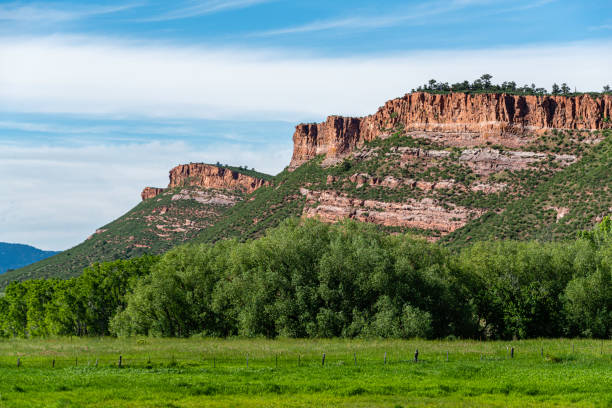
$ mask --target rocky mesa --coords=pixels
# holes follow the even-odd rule
[[[265,180],[251,176],[223,167],[202,163],[191,163],[177,166],[170,170],[168,189],[187,186],[192,187],[198,187],[208,189],[217,189],[238,190],[244,193],[250,193],[262,186],[269,183]],[[141,196],[143,201],[157,196],[166,190],[162,188],[152,187],[147,187],[142,191]]]
[[[532,141],[538,134],[550,129],[589,130],[598,130],[612,127],[609,119],[612,115],[612,94],[596,98],[586,94],[575,96],[546,95],[474,94],[460,93],[438,94],[415,92],[387,102],[375,114],[358,118],[353,117],[329,116],[325,122],[314,124],[299,124],[293,136],[294,146],[293,155],[289,168],[294,169],[318,155],[325,154],[328,165],[334,163],[365,142],[391,134],[391,130],[401,125],[407,133],[451,146],[472,147],[487,143],[512,148],[518,148]]]

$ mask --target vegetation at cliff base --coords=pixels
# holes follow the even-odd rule
[[[506,241],[474,243],[455,254],[439,245],[405,235],[389,235],[370,225],[349,221],[338,224],[328,224],[313,220],[290,219],[261,238],[241,243],[232,239],[217,243],[179,246],[160,257],[146,257],[93,265],[79,277],[68,280],[33,280],[10,284],[0,302],[0,333],[6,337],[30,337],[56,335],[95,335],[185,337],[196,335],[217,337],[246,336],[313,338],[443,338],[448,336],[497,339],[573,336],[607,338],[612,335],[612,222],[607,217],[596,229],[568,242],[551,243]]]

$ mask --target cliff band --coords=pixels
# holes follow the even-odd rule
[[[463,93],[437,94],[417,92],[389,101],[374,114],[362,118],[329,116],[325,122],[314,124],[299,124],[293,136],[294,146],[293,155],[289,168],[293,169],[321,154],[326,155],[326,164],[332,164],[365,142],[388,135],[397,125],[402,125],[407,133],[437,141],[443,141],[446,146],[470,147],[489,143],[511,148],[518,148],[532,141],[536,135],[549,129],[598,130],[612,127],[609,119],[612,115],[612,95],[606,95],[597,99],[585,93],[576,97],[494,94],[467,94]]]

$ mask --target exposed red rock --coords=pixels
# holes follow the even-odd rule
[[[409,199],[402,203],[386,202],[354,198],[339,194],[333,191],[312,191],[303,188],[299,191],[306,197],[306,204],[304,208],[304,216],[311,218],[317,218],[326,222],[335,222],[347,218],[388,226],[397,226],[439,231],[444,235],[465,225],[471,219],[481,215],[485,210],[462,207],[450,204],[442,205],[434,200],[427,198],[421,200]]]
[[[141,193],[141,197],[143,201],[148,199],[153,198],[162,193],[164,190],[163,188],[151,187],[145,187],[145,188]]]
[[[250,193],[262,186],[269,183],[262,179],[246,175],[229,169],[202,163],[191,163],[174,167],[169,174],[170,181],[168,187],[169,188],[188,186],[194,186],[209,189],[216,189],[239,190],[245,193]],[[166,190],[162,188],[146,187],[141,194],[143,200],[155,197]]]
[[[533,140],[533,135],[549,129],[596,130],[612,127],[604,118],[612,118],[612,96],[608,95],[596,98],[586,94],[572,97],[560,96],[525,96],[502,94],[466,94],[462,93],[436,94],[417,92],[389,101],[373,115],[357,118],[331,116],[324,122],[317,124],[302,124],[297,126],[293,137],[294,147],[290,168],[295,168],[320,154],[325,154],[328,162],[343,157],[353,149],[367,141],[388,135],[395,126],[402,124],[406,132],[441,142],[446,145],[467,147],[481,145],[488,142],[511,148],[518,148]]]
[[[198,186],[204,188],[227,189],[236,189],[241,190],[246,193],[250,193],[262,186],[268,184],[265,180],[246,175],[229,169],[202,163],[191,163],[177,166],[170,171],[170,181],[169,188],[184,186]]]

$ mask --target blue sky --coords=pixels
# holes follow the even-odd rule
[[[80,242],[98,227],[114,219],[138,203],[140,190],[146,185],[165,186],[169,168],[182,162],[203,161],[247,165],[273,174],[289,163],[293,128],[298,121],[320,121],[328,114],[362,115],[374,112],[385,100],[399,96],[431,78],[451,82],[476,78],[487,71],[498,81],[513,80],[549,88],[553,82],[566,82],[580,90],[599,90],[603,84],[612,84],[612,21],[608,1],[525,0],[375,1],[325,1],[239,0],[169,1],[139,0],[122,2],[69,1],[0,2],[0,175],[0,241],[28,243],[47,249],[65,249]]]

